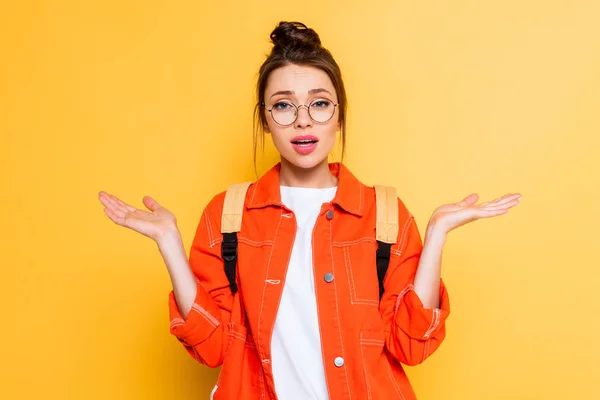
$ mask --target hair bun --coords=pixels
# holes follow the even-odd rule
[[[272,42],[274,46],[288,47],[288,45],[309,45],[319,47],[321,46],[321,42],[319,36],[313,29],[309,28],[304,24],[300,22],[292,22],[282,21],[272,32],[270,36]]]

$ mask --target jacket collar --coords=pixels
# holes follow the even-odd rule
[[[330,170],[338,179],[336,194],[332,201],[346,211],[355,215],[362,216],[363,212],[363,202],[364,186],[342,163],[337,162],[328,164]],[[259,208],[271,205],[282,206],[280,188],[280,173],[281,163],[279,162],[268,171],[253,184],[249,189],[249,199],[247,203],[247,208]]]

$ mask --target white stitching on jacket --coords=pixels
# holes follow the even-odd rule
[[[402,300],[406,294],[409,290],[413,290],[414,292],[414,285],[412,284],[408,284],[400,293],[397,298],[394,310],[394,317],[396,313]]]
[[[257,328],[256,343],[259,355],[261,356],[263,363],[268,359],[264,358],[264,353],[262,352],[262,348],[260,339],[261,333],[261,318],[263,310],[265,293],[267,285],[265,284],[262,292],[260,310],[258,316]],[[283,213],[283,209],[281,209],[280,214],[280,218],[276,229],[272,247],[269,255],[269,259],[267,263],[266,274],[268,276],[270,268],[272,256],[275,248],[275,243],[278,236],[278,232],[281,225],[282,219],[281,214]]]
[[[429,328],[426,332],[423,338],[428,339],[430,335],[438,326],[440,322],[440,309],[437,308],[433,310],[432,321]]]
[[[346,355],[345,354],[343,343],[343,340],[340,320],[338,303],[337,286],[335,278],[333,281],[334,295],[336,309],[336,313],[338,325],[339,338],[342,351],[342,356]],[[335,270],[335,266],[333,250],[332,243],[332,225],[330,221],[328,232],[330,239],[330,256],[332,268],[332,272],[334,276],[336,275]],[[352,397],[352,393],[349,386],[348,376],[346,367],[343,368],[346,383],[348,391],[348,398],[351,399]]]
[[[398,248],[398,250],[401,254],[404,250],[404,244],[407,239],[408,235],[407,234],[408,228],[413,217],[409,216],[405,222],[404,226],[403,227],[400,239],[398,242],[399,243]]]
[[[350,288],[351,300],[350,298],[352,304],[360,304],[373,305],[377,306],[379,304],[378,300],[372,299],[358,299],[356,293],[355,281],[354,280],[352,264],[351,264],[349,252],[350,251],[348,247],[344,247],[343,249],[345,265],[349,284]]]
[[[192,309],[196,311],[206,319],[213,327],[217,327],[221,323],[213,316],[199,304],[198,303],[194,303],[192,307]]]
[[[367,391],[367,400],[370,400],[372,397],[370,385],[368,376],[366,368],[366,360],[364,354],[364,349],[362,345],[364,340],[362,336],[364,335],[361,331],[360,333],[360,345],[363,368],[363,369]]]

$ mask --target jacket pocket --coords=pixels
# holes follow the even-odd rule
[[[248,400],[261,398],[264,391],[265,384],[262,375],[262,368],[254,342],[246,327],[230,321],[228,343],[223,362],[212,398],[213,400],[230,399]]]
[[[397,365],[398,370],[394,373],[385,345],[385,332],[382,330],[365,330],[360,332],[360,348],[363,367],[365,386],[365,395],[361,397],[367,400],[384,400],[397,399],[404,400],[415,399],[414,394],[411,390],[407,392],[406,387],[411,388],[407,378],[401,366]],[[401,381],[398,381],[397,376],[401,377]]]
[[[379,393],[378,388],[380,386],[377,382],[380,374],[380,366],[382,359],[385,359],[385,355],[383,354],[385,342],[385,333],[382,331],[360,331],[360,347],[365,385],[366,394],[364,398],[368,400],[380,398],[380,396],[374,396],[374,393]]]
[[[344,261],[348,282],[351,303],[378,306],[379,304],[379,286],[377,274],[376,260],[377,242],[370,240],[362,240],[352,244],[342,246]]]

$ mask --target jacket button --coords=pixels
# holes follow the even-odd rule
[[[332,219],[334,215],[334,211],[331,209],[328,211],[327,211],[326,215],[327,219],[331,220]]]
[[[342,367],[344,364],[344,359],[341,357],[336,357],[334,361],[334,364],[338,367]]]
[[[331,273],[326,273],[324,276],[324,278],[325,282],[329,283],[333,281],[334,277],[335,276]]]

